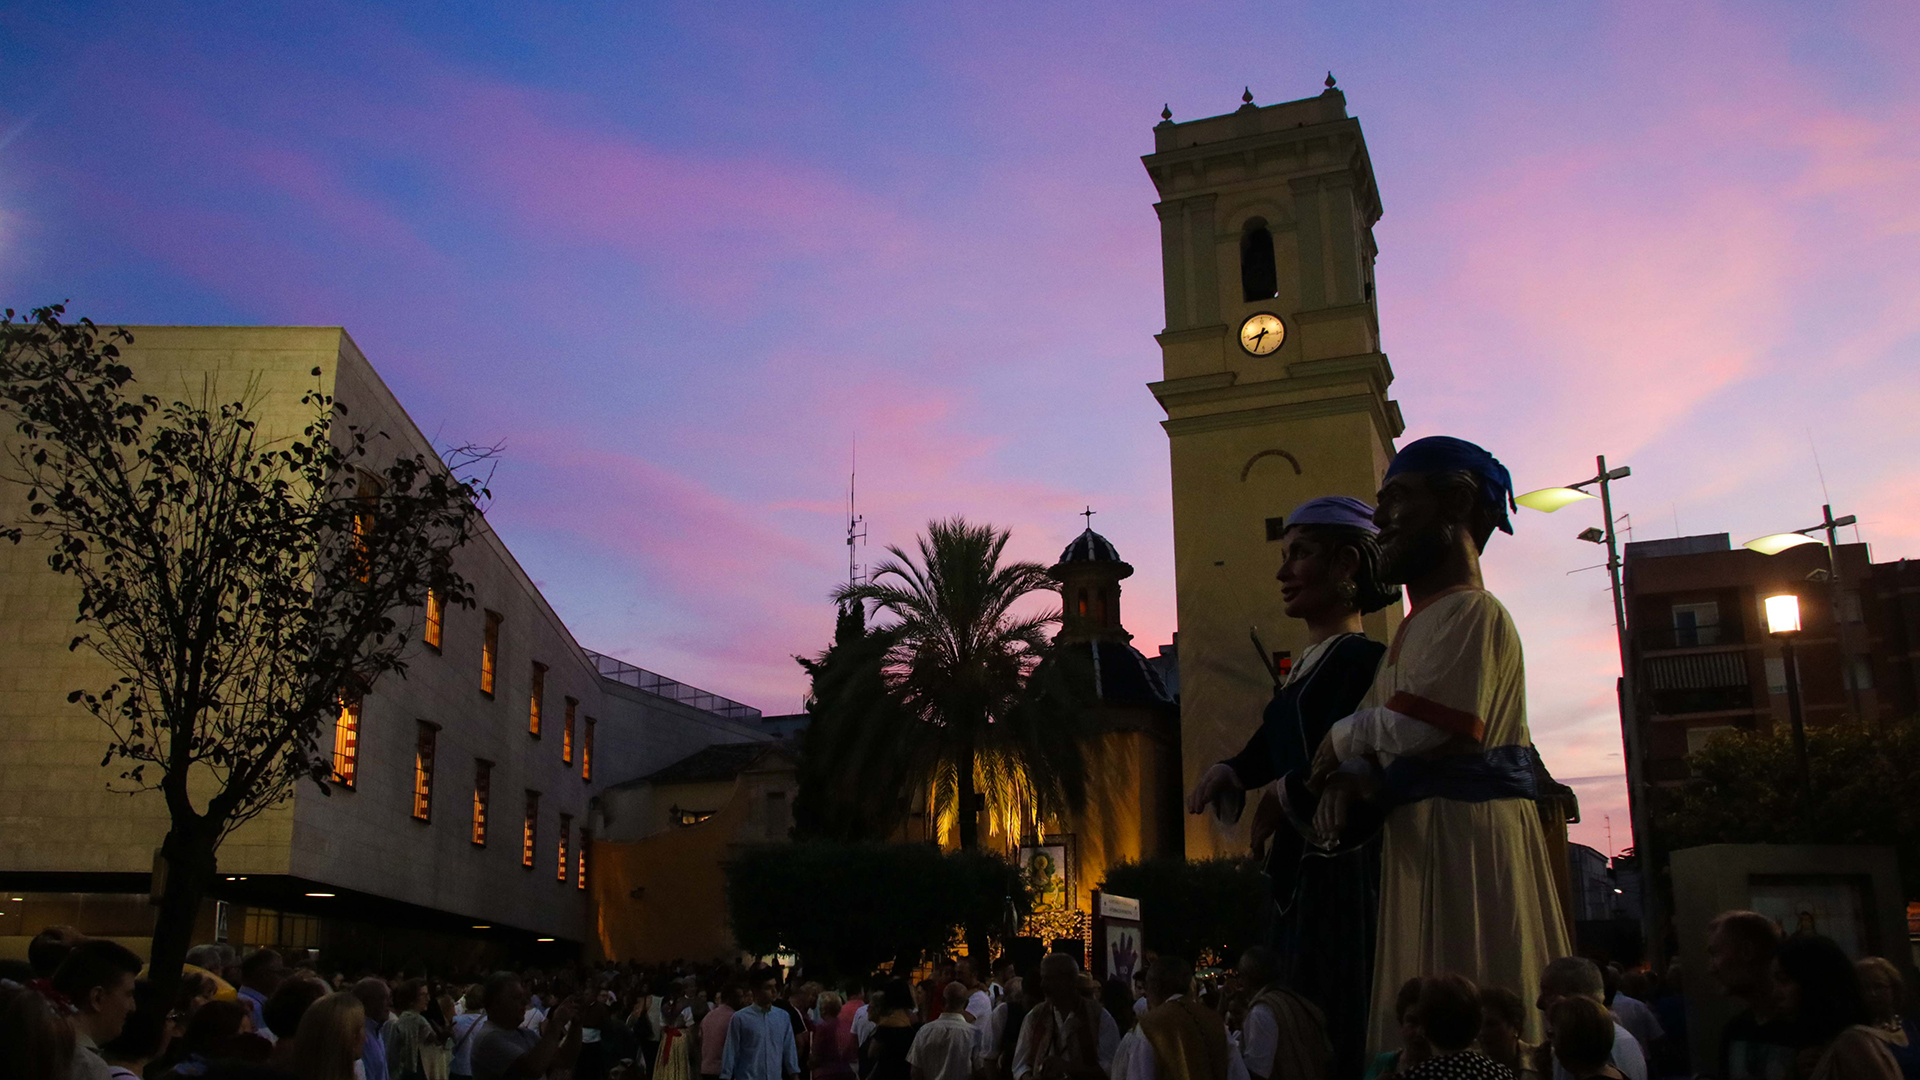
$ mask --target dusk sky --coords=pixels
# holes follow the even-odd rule
[[[1828,495],[1881,561],[1920,554],[1920,11],[1912,3],[1102,4],[55,4],[0,10],[0,301],[17,308],[61,300],[99,322],[344,325],[429,436],[506,447],[489,518],[583,644],[777,713],[797,710],[805,681],[791,654],[818,652],[832,629],[828,592],[845,578],[844,503],[853,443],[873,542],[908,544],[930,517],[960,514],[1012,528],[1014,554],[1050,562],[1082,525],[1082,506],[1132,564],[1126,623],[1149,655],[1175,631],[1167,443],[1147,383],[1158,378],[1161,308],[1155,192],[1139,162],[1164,103],[1180,121],[1314,93],[1330,68],[1363,126],[1386,211],[1376,228],[1381,326],[1410,438],[1443,432],[1479,441],[1508,463],[1521,490],[1588,477],[1596,452],[1634,471],[1616,490],[1636,540],[1726,530],[1738,541],[1814,522]],[[1611,610],[1599,550],[1573,537],[1601,517],[1590,503],[1550,517],[1527,512],[1488,550],[1488,585],[1512,608],[1527,646],[1532,729],[1549,766],[1583,797],[1583,842],[1626,847]]]

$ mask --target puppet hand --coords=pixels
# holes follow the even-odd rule
[[[1199,779],[1188,800],[1188,811],[1191,815],[1204,813],[1215,796],[1225,791],[1242,789],[1237,774],[1226,763],[1217,763],[1206,770]]]

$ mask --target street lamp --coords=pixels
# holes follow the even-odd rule
[[[1855,515],[1833,516],[1830,504],[1822,504],[1823,518],[1821,523],[1791,532],[1771,534],[1747,541],[1743,547],[1767,555],[1773,555],[1805,544],[1821,542],[1812,533],[1824,531],[1826,535],[1826,551],[1829,561],[1830,602],[1841,647],[1843,665],[1851,664],[1854,653],[1850,646],[1849,622],[1840,608],[1842,589],[1842,573],[1837,553],[1837,529],[1856,524]],[[1849,669],[1845,678],[1851,708],[1856,719],[1863,719],[1858,687]],[[1799,629],[1796,616],[1795,633]]]
[[[1764,603],[1769,633],[1780,641],[1784,668],[1792,733],[1796,752],[1803,821],[1807,831],[1806,842],[1813,841],[1813,801],[1797,664],[1792,639],[1802,629],[1798,596],[1791,593],[1766,597]]]
[[[1604,455],[1596,456],[1596,475],[1572,485],[1533,490],[1515,497],[1516,504],[1548,514],[1596,496],[1585,489],[1597,486],[1603,514],[1603,529],[1588,528],[1578,535],[1581,540],[1605,544],[1621,669],[1620,702],[1622,736],[1626,762],[1630,817],[1643,877],[1643,932],[1649,952],[1659,949],[1661,920],[1655,904],[1653,844],[1641,741],[1635,722],[1637,714],[1636,680],[1632,664],[1621,577],[1621,562],[1611,503],[1610,482],[1631,476],[1631,467],[1623,466],[1609,470]]]

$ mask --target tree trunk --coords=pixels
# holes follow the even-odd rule
[[[958,812],[958,832],[959,848],[964,851],[975,851],[978,847],[979,815],[977,805],[979,799],[975,788],[974,767],[974,754],[970,748],[962,751],[956,764],[956,773]]]
[[[176,824],[168,833],[162,848],[166,871],[164,887],[153,933],[147,978],[158,984],[165,1000],[170,1000],[173,989],[178,984],[186,954],[190,947],[201,903],[217,872],[216,849],[212,835],[197,829],[184,829]]]
[[[958,822],[959,847],[964,851],[976,851],[979,847],[980,814],[978,804],[981,800],[975,785],[973,751],[969,748],[961,753],[957,766],[957,782],[959,807]],[[976,973],[985,972],[988,960],[988,930],[985,926],[968,925],[963,929],[969,955]]]

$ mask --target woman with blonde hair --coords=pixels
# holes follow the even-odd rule
[[[365,1039],[365,1008],[352,992],[334,992],[310,1006],[301,1017],[287,1066],[303,1080],[355,1080],[357,1063],[361,1055]]]

